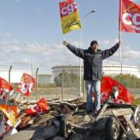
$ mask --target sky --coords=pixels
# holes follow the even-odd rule
[[[84,49],[88,48],[91,41],[96,39],[99,43],[99,48],[103,50],[108,49],[117,43],[118,39],[118,8],[119,0],[75,0],[78,5],[79,14],[82,24],[82,30],[76,30],[65,35],[62,34],[61,27],[60,17],[59,12],[59,3],[62,0],[0,0],[0,65],[0,69],[8,69],[12,64],[13,69],[26,70],[31,70],[31,69],[35,72],[36,68],[39,68],[39,74],[50,74],[53,66],[66,65],[79,65],[79,58],[74,55],[61,43],[65,40],[75,46],[80,47]],[[127,33],[121,32],[122,61],[123,65],[127,65],[140,66],[140,34],[131,33]],[[119,55],[119,50],[114,54],[115,55],[104,61],[104,64],[120,64]],[[89,15],[85,18],[82,18],[93,9],[97,11]],[[140,5],[140,0],[132,0],[135,2]]]

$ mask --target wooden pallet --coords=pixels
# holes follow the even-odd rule
[[[97,122],[102,116],[106,109],[107,109],[108,105],[106,102],[104,105],[97,116],[95,120]]]
[[[125,109],[113,110],[112,112],[116,119],[118,121],[124,132],[128,138],[130,140],[134,140],[140,138],[140,131],[137,131],[134,125],[130,119],[128,117],[129,114],[132,114],[133,116],[134,113],[132,109],[130,108]],[[131,130],[132,131],[127,132],[126,128],[124,127],[122,123],[119,119],[120,116],[125,120],[128,126]]]

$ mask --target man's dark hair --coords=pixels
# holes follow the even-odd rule
[[[97,44],[99,43],[95,40],[93,40],[92,42],[91,40],[90,47],[95,44],[99,45]]]

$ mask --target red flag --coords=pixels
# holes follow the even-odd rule
[[[132,101],[133,97],[128,91],[128,90],[119,83],[110,77],[106,76],[108,77],[103,77],[101,83],[101,102],[107,101],[105,100],[108,99],[109,95],[112,93],[113,87],[115,87],[118,83],[118,90],[119,94],[117,98],[118,99],[113,99],[112,102],[122,104],[126,103],[128,104],[132,104]]]
[[[44,97],[40,99],[37,103],[38,107],[39,105],[40,111],[44,112],[45,111],[46,111],[48,104],[45,98]]]
[[[119,9],[120,7],[119,14],[119,31],[130,32],[136,33],[140,33],[140,6],[134,3],[129,0],[120,0],[120,4]]]
[[[30,108],[26,110],[27,115],[28,114],[32,114],[37,115],[41,113],[45,113],[48,109],[48,104],[45,98],[43,96],[37,103]]]
[[[33,88],[35,84],[35,80],[31,75],[24,73],[21,79],[21,81],[18,86],[17,91],[18,92],[24,93],[23,94],[23,95],[28,97],[29,95],[30,97],[30,94],[33,90]]]
[[[68,3],[74,2],[74,0],[67,0]]]
[[[12,106],[4,105],[0,104],[0,110],[5,114],[12,124],[13,126],[16,122],[17,112],[17,107],[16,106]]]
[[[13,90],[12,86],[5,80],[4,79],[0,77],[0,98],[3,99],[7,98],[7,93],[8,93]]]

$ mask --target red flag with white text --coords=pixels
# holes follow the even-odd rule
[[[132,94],[130,94],[128,90],[118,82],[110,77],[106,76],[107,77],[103,77],[101,83],[101,101],[102,103],[108,99],[110,94],[111,94],[113,90],[113,86],[114,88],[118,83],[118,97],[116,99],[112,99],[112,102],[122,104],[126,104],[124,103],[128,104],[132,104],[132,100],[133,98]]]
[[[8,98],[8,93],[13,90],[12,86],[4,79],[0,77],[0,99],[4,99]]]
[[[33,91],[35,83],[36,83],[35,80],[31,75],[24,73],[18,86],[17,91],[18,92],[24,93],[23,94],[23,95],[28,97],[29,95],[30,97],[30,93]]]
[[[119,13],[119,31],[129,32],[136,33],[140,33],[140,5],[138,5],[129,0],[120,0]]]
[[[26,110],[27,115],[28,114],[32,114],[37,115],[43,113],[45,113],[48,109],[48,104],[45,98],[43,96],[37,103],[30,108]]]

